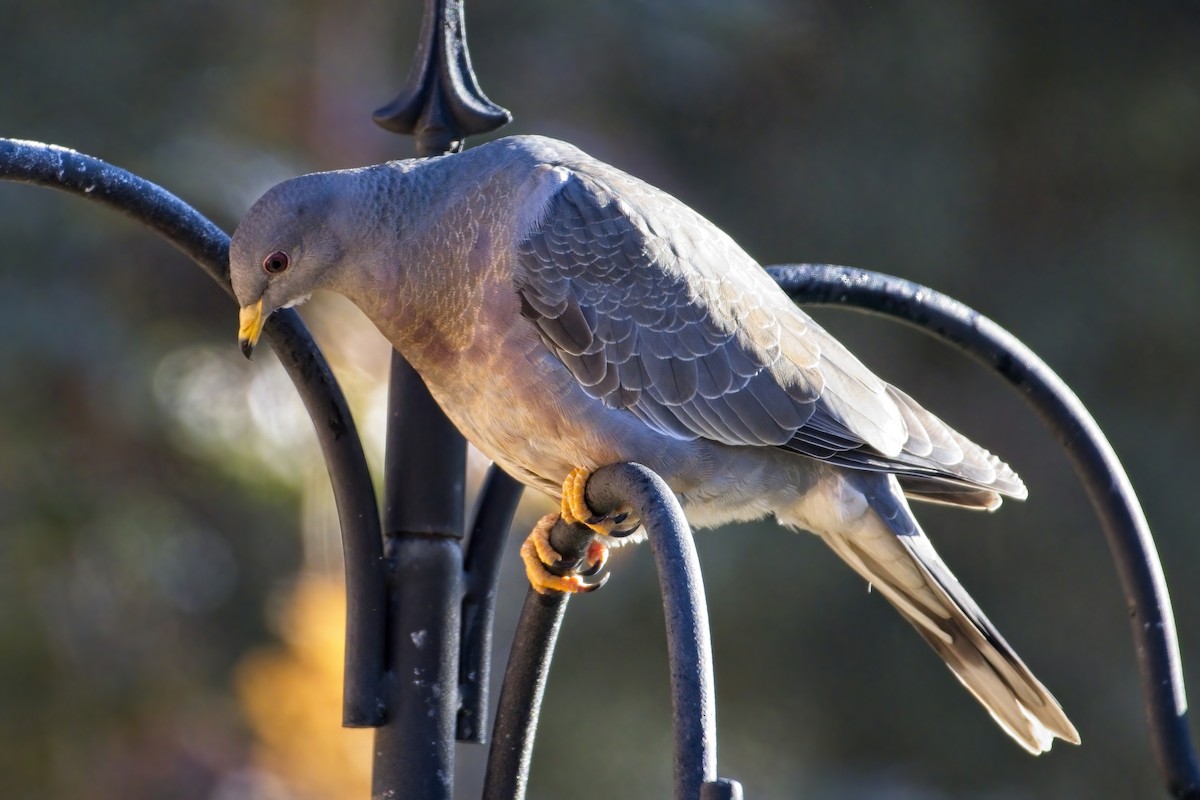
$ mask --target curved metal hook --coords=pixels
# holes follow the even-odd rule
[[[481,743],[485,742],[495,607],[500,565],[512,520],[524,488],[519,482],[493,465],[489,470],[480,494],[464,554],[466,585],[462,606],[462,627],[459,681],[461,700],[458,712],[457,740]]]
[[[672,693],[672,711],[674,735],[674,783],[676,800],[699,798],[706,785],[730,786],[732,782],[717,778],[716,729],[716,708],[712,649],[704,585],[690,529],[677,498],[660,476],[641,464],[626,463],[600,468],[588,479],[586,494],[589,507],[600,513],[623,506],[632,508],[648,532],[648,538],[653,550],[665,615]]]
[[[680,800],[741,797],[740,784],[716,776],[716,727],[712,652],[703,582],[690,530],[675,494],[657,474],[641,464],[625,463],[601,467],[590,476],[586,488],[587,505],[599,513],[621,507],[631,508],[645,526],[654,553],[665,616],[672,691],[675,797]],[[530,588],[519,622],[501,692],[485,783],[485,800],[524,798],[540,706],[558,633],[570,594],[540,595]],[[579,561],[594,535],[587,527],[564,525],[560,520],[550,534],[551,543],[566,564]]]
[[[1000,326],[956,300],[931,289],[895,277],[848,267],[808,264],[771,266],[766,271],[799,303],[846,306],[899,319],[943,339],[991,367],[1013,385],[1036,410],[1066,450],[1102,524],[1123,587],[1136,648],[1144,698],[1156,760],[1169,790],[1177,797],[1200,797],[1200,772],[1187,718],[1187,706],[1175,625],[1165,579],[1149,527],[1123,467],[1097,424],[1067,385],[1027,347]]]
[[[373,726],[383,720],[379,694],[383,665],[383,635],[373,627],[381,620],[386,597],[382,567],[382,544],[375,496],[362,448],[346,401],[323,356],[294,310],[273,313],[264,333],[296,387],[312,421],[332,482],[342,533],[347,583],[347,642],[342,722],[348,726]],[[9,139],[0,139],[0,178],[62,190],[112,208],[149,227],[196,262],[231,297],[228,273],[228,236],[204,216],[161,187],[106,162],[63,147]]]

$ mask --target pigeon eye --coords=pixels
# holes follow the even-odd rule
[[[287,254],[281,251],[276,251],[265,258],[263,262],[263,267],[266,272],[273,274],[281,273],[287,269],[289,265],[289,258]]]

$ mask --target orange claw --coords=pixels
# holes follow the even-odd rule
[[[589,567],[581,573],[587,576],[594,575],[603,569],[607,562],[609,554],[609,548],[601,541],[597,539],[592,541],[587,548],[585,556],[585,562]]]

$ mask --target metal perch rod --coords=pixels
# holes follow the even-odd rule
[[[347,403],[327,363],[294,310],[274,314],[263,332],[298,390],[314,426],[332,482],[342,532],[347,584],[347,641],[344,684],[343,722],[350,727],[378,725],[382,714],[379,692],[384,660],[382,637],[373,629],[386,604],[379,518],[366,460]],[[149,227],[195,261],[229,296],[228,259],[229,237],[205,217],[162,187],[99,159],[59,146],[0,138],[0,178],[62,190],[112,208]]]
[[[1156,760],[1170,792],[1178,798],[1200,798],[1200,773],[1187,717],[1187,705],[1173,612],[1163,572],[1151,532],[1125,471],[1098,425],[1068,386],[1024,344],[994,322],[947,295],[902,279],[860,269],[829,265],[788,265],[768,267],[768,272],[798,303],[843,306],[896,318],[952,344],[992,368],[1014,386],[1036,410],[1065,449],[1100,518],[1123,587],[1135,643],[1145,705]]]
[[[712,652],[703,582],[689,527],[675,495],[659,476],[640,464],[624,463],[603,467],[592,474],[585,489],[589,507],[602,514],[618,507],[629,507],[646,528],[655,559],[665,615],[672,694],[675,797],[681,800],[739,798],[741,790],[736,782],[717,778],[715,699]],[[543,596],[530,589],[522,612],[500,698],[486,780],[485,800],[524,797],[540,705],[558,632],[569,596],[556,593]],[[583,525],[566,525],[559,521],[551,532],[551,543],[567,565],[579,561],[593,534]]]

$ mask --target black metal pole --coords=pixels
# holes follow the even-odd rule
[[[767,272],[800,303],[844,306],[874,312],[907,322],[952,344],[991,367],[1017,389],[1035,409],[1065,449],[1099,517],[1123,587],[1141,675],[1144,703],[1158,767],[1170,792],[1178,798],[1200,798],[1200,772],[1190,729],[1175,623],[1165,579],[1150,529],[1123,467],[1095,421],[1065,383],[1027,347],[1000,326],[961,303],[932,289],[890,276],[852,268],[827,265],[792,265],[770,267]]]
[[[389,416],[386,446],[384,529],[389,597],[387,632],[387,721],[376,729],[372,791],[373,797],[451,798],[453,794],[454,752],[462,578],[463,495],[465,475],[465,442],[438,409],[418,376],[398,354],[394,354],[389,392]]]
[[[389,668],[387,679],[388,719],[376,730],[372,793],[374,798],[449,798],[453,797],[455,719],[457,707],[457,680],[461,551],[457,538],[440,536],[425,537],[410,535],[388,536],[386,551],[389,567],[391,602],[389,608],[388,639]]]
[[[374,797],[414,797],[449,800],[453,793],[454,749],[458,700],[461,612],[464,587],[462,548],[466,443],[441,412],[418,375],[398,353],[393,353],[389,391],[389,415],[385,457],[384,522],[389,578],[387,721],[376,732],[372,786]],[[459,151],[466,136],[491,130],[509,121],[509,113],[486,100],[474,79],[466,46],[462,0],[427,0],[420,41],[408,81],[397,99],[374,115],[375,122],[390,130],[414,135],[420,157]]]

